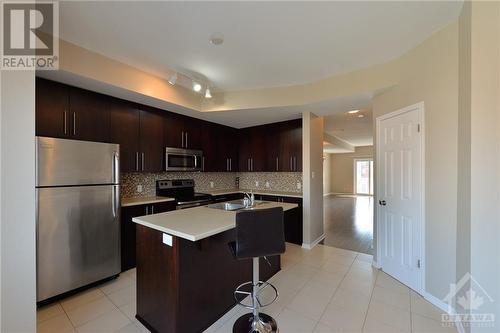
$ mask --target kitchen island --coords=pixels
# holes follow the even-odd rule
[[[239,284],[251,280],[252,274],[252,260],[235,260],[229,248],[228,243],[235,240],[235,211],[227,211],[204,206],[133,218],[137,226],[137,311],[136,318],[150,330],[154,332],[200,332],[207,328],[235,305],[233,292]],[[260,280],[267,280],[280,270],[280,256],[268,257],[271,265],[261,259],[260,268]],[[298,208],[297,204],[274,202],[258,202],[257,209],[281,207],[286,211]]]

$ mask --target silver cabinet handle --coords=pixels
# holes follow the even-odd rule
[[[139,152],[136,152],[136,171],[139,171]]]
[[[252,159],[251,157],[251,171],[255,171],[254,170],[253,157]]]
[[[224,171],[228,171],[229,169],[229,161],[227,157],[226,160],[226,170]]]
[[[279,159],[280,158],[276,157],[276,171],[279,171]]]
[[[184,148],[184,131],[182,131],[181,134],[181,147]]]
[[[188,132],[185,132],[185,148],[188,148]]]
[[[290,157],[290,171],[293,171],[293,157]]]
[[[248,158],[247,161],[247,170],[250,171],[250,158]]]
[[[232,171],[232,158],[229,158],[229,171]]]
[[[202,171],[205,171],[205,156],[203,156],[202,159]]]
[[[63,111],[64,129],[64,134],[67,134],[67,111],[65,110]]]
[[[146,215],[149,215],[149,206],[146,206]]]
[[[151,205],[151,214],[154,214],[154,207],[155,206]]]
[[[142,171],[144,171],[145,159],[145,154],[143,151],[141,157],[141,167]]]
[[[73,112],[73,134],[75,137],[76,133],[76,112]]]

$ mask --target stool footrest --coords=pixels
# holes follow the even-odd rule
[[[259,288],[257,294],[257,302],[259,303],[259,307],[265,307],[270,305],[275,302],[279,295],[279,294],[275,286],[270,283],[263,281],[258,281],[258,286]],[[253,304],[248,305],[243,303],[244,299],[240,300],[237,296],[240,295],[244,295],[251,296],[252,292],[242,290],[244,287],[249,286],[253,287],[253,281],[249,281],[239,285],[233,293],[235,301],[240,305],[244,307],[249,309],[253,309]],[[264,304],[261,303],[259,296],[262,291],[268,287],[272,288],[273,292],[274,292],[274,296],[272,300]]]

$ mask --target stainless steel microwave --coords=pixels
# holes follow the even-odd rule
[[[183,149],[179,148],[167,147],[165,156],[166,164],[166,171],[202,171],[202,151],[198,150],[193,150]]]

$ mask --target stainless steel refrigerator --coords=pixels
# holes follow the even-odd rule
[[[119,145],[42,137],[36,137],[37,169],[36,179],[37,227],[37,301],[39,302],[66,292],[118,274],[120,270],[120,224]]]

